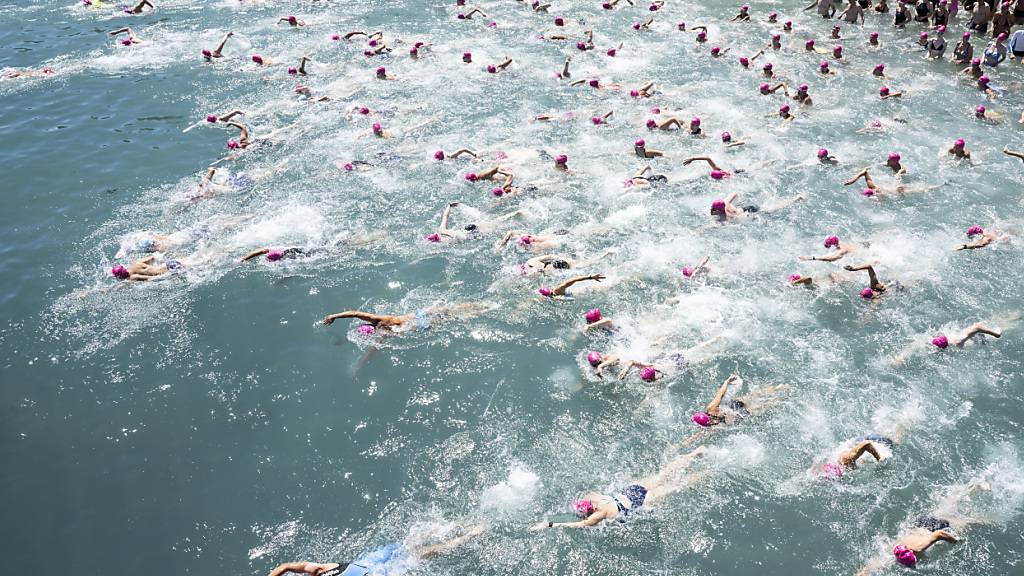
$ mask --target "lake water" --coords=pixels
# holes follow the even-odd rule
[[[489,18],[457,19],[455,5],[439,2],[163,2],[140,16],[71,4],[26,0],[0,5],[0,68],[55,69],[55,75],[0,80],[4,214],[0,221],[0,344],[4,518],[0,548],[9,564],[90,573],[266,573],[280,561],[342,561],[389,542],[433,541],[487,519],[490,530],[455,553],[411,567],[418,574],[853,574],[952,487],[981,473],[993,487],[964,506],[980,523],[929,552],[924,574],[1019,574],[1024,555],[1020,518],[1024,501],[1021,305],[1024,165],[999,151],[1023,148],[1024,67],[1009,62],[988,73],[1005,92],[991,103],[947,61],[925,62],[914,25],[901,32],[873,14],[864,28],[843,23],[842,41],[828,40],[831,25],[792,1],[752,2],[752,23],[724,23],[739,7],[720,2],[668,3],[646,32],[631,28],[650,14],[645,5],[603,11],[599,2],[564,2],[539,15],[517,1],[480,3]],[[596,530],[529,532],[527,526],[565,512],[574,498],[590,489],[610,490],[657,471],[672,444],[697,431],[690,418],[734,371],[751,387],[789,384],[779,403],[759,417],[709,437],[701,481],[637,517]],[[501,251],[493,245],[509,228],[528,233],[566,229],[557,251],[584,261],[612,252],[582,272],[605,272],[606,282],[579,286],[572,301],[537,302],[536,289],[566,276],[522,277],[518,267],[532,254],[515,241]],[[348,321],[319,325],[325,314],[353,308],[392,315],[457,302],[486,302],[492,309],[479,317],[385,339],[360,335]],[[637,379],[596,378],[583,357],[591,349],[645,361],[716,338],[704,360],[652,387]],[[833,483],[808,479],[804,472],[850,437],[906,429],[893,459]],[[794,272],[821,280],[840,265],[797,259],[826,252],[821,241],[831,233],[862,248],[838,263],[875,261],[882,280],[902,286],[870,304],[859,297],[867,276],[809,289],[787,286]],[[164,256],[187,265],[165,281],[118,285],[109,269],[139,257],[138,238],[178,233]],[[191,201],[206,167],[225,155],[238,132],[202,119],[240,107],[254,136],[273,138],[218,166],[213,198]],[[889,151],[900,151],[908,185],[936,189],[874,199],[843,183],[866,165],[883,188],[896,185],[880,165]],[[757,94],[764,61],[791,87],[807,82],[815,102],[785,126],[773,115],[786,98]],[[763,209],[799,193],[805,200],[785,210],[719,226],[709,222],[708,205],[732,192]],[[463,179],[498,162],[538,190],[496,200],[489,184]],[[980,321],[1002,328],[1006,335],[939,352],[927,342]],[[647,189],[623,184],[645,162],[631,153],[638,137],[669,156],[648,162],[669,181]],[[424,240],[453,200],[452,227],[481,223],[480,238],[434,244]],[[755,53],[778,27],[764,21],[772,9],[796,23],[782,45],[743,70],[736,58]],[[331,34],[380,28],[395,45],[391,55],[364,57],[365,41],[334,41]],[[670,114],[701,117],[707,139],[643,128]],[[250,249],[298,247],[318,249],[309,259],[237,262]],[[845,47],[828,78],[802,46],[807,38]],[[1012,236],[982,250],[953,252],[973,224]],[[285,73],[304,53],[314,59],[302,83],[332,100],[316,103],[293,94],[297,79]],[[618,324],[615,334],[582,333],[584,311],[598,307]],[[553,77],[568,54],[575,79],[597,78],[622,90],[572,86]],[[879,61],[903,98],[881,102],[871,69]],[[716,183],[704,164],[682,165],[680,159],[701,154],[740,174]],[[944,153],[958,137],[966,139],[974,164],[953,162]],[[479,150],[486,161],[433,160],[434,151]],[[573,42],[545,41],[558,14],[568,19]],[[143,43],[123,47],[105,33],[129,25]],[[234,30],[221,59],[209,65],[199,55]],[[710,271],[686,280],[679,272],[710,254]],[[581,53],[572,44],[592,25],[597,49]],[[652,79],[661,92],[644,100],[627,92]],[[748,144],[725,150],[717,135],[726,129]],[[708,25],[707,45],[675,27]],[[558,173],[547,157],[565,153],[573,174]],[[814,161],[821,146],[840,159],[837,167]],[[981,103],[1002,121],[981,122],[972,113]],[[274,21],[290,13],[307,22],[296,30]],[[407,50],[417,39],[432,44],[414,61]],[[515,62],[499,75],[484,70],[507,56]],[[380,122],[393,138],[371,138],[371,123]],[[513,222],[484,224],[516,209],[524,213]],[[882,48],[865,47],[870,30],[880,31]],[[260,69],[248,59],[255,52],[274,64]],[[713,45],[732,49],[719,60],[707,55]],[[382,64],[396,81],[373,79]],[[345,171],[352,161],[369,162],[367,170]],[[614,110],[605,126],[589,119]],[[951,46],[965,24],[950,25]],[[876,119],[882,130],[857,133]]]

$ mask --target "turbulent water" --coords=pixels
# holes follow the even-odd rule
[[[924,61],[915,25],[902,32],[872,13],[865,27],[842,24],[842,40],[827,39],[832,26],[793,1],[752,2],[753,22],[726,23],[739,5],[672,2],[654,14],[644,5],[603,10],[599,2],[556,2],[546,15],[512,0],[480,3],[488,18],[456,19],[461,8],[443,2],[159,2],[158,10],[133,17],[112,9],[27,0],[0,5],[0,67],[55,73],[0,80],[5,203],[0,264],[4,524],[0,547],[8,564],[82,573],[263,573],[288,560],[343,561],[388,542],[432,542],[486,519],[490,529],[453,554],[410,566],[419,574],[853,574],[953,487],[983,474],[993,489],[972,498],[965,512],[978,520],[955,546],[938,545],[921,566],[927,574],[1015,574],[1024,561],[1022,439],[1021,310],[1024,165],[999,151],[1024,148],[1020,116],[1024,67],[1008,63],[989,73],[1004,93],[991,102],[949,63]],[[690,420],[731,372],[742,375],[745,389],[787,383],[781,402],[754,419],[709,437],[700,481],[636,517],[595,530],[529,532],[527,526],[562,513],[583,491],[614,489],[654,472],[696,428]],[[608,279],[578,286],[573,301],[540,301],[535,290],[569,276],[523,277],[518,266],[535,253],[517,242],[495,249],[503,232],[568,231],[557,248]],[[358,334],[354,323],[319,324],[324,315],[352,308],[393,315],[463,301],[484,302],[488,313],[391,338]],[[804,472],[850,437],[906,429],[894,458],[836,482],[812,481]],[[583,357],[591,349],[649,362],[713,338],[715,342],[685,370],[655,384],[595,376]],[[137,258],[139,238],[170,234],[177,242],[161,256],[186,263],[182,271],[157,282],[118,285],[109,269]],[[237,108],[260,144],[217,166],[212,198],[193,199],[207,166],[230,154],[224,143],[239,133],[203,118]],[[882,188],[896,186],[880,165],[893,150],[909,169],[903,183],[928,192],[869,198],[842,183],[868,164]],[[799,194],[805,199],[790,208],[719,226],[708,218],[710,203],[731,193],[764,209]],[[834,284],[824,281],[840,264],[874,260],[882,281],[900,284],[872,303],[859,297],[867,275]],[[765,61],[787,85],[809,84],[812,107],[757,93]],[[978,321],[1003,329],[1005,336],[939,351],[927,343]],[[463,178],[496,163],[514,170],[522,195],[495,198],[489,184]],[[798,261],[833,234],[862,248],[837,264]],[[428,242],[445,206],[456,200],[451,227],[480,224],[481,235],[460,241]],[[707,138],[645,129],[646,119],[700,116]],[[736,58],[755,54],[780,27],[765,21],[773,9],[795,29],[745,71]],[[1011,235],[985,249],[954,252],[972,224]],[[394,52],[366,58],[366,39],[332,40],[350,30],[383,30]],[[308,259],[238,262],[259,247],[313,249]],[[584,312],[596,307],[617,323],[615,333],[583,333]],[[627,187],[623,182],[647,163],[669,180],[651,187]],[[881,61],[898,99],[881,101],[871,68]],[[704,154],[736,175],[714,182],[706,165],[680,160]],[[568,54],[574,79],[600,78],[603,91],[555,78]],[[484,159],[434,161],[434,152],[466,146]],[[966,140],[972,162],[952,162],[945,152],[958,137]],[[644,162],[631,149],[638,137],[668,156]],[[123,47],[106,32],[130,25],[142,43]],[[809,37],[825,50],[843,44],[843,60],[803,51]],[[200,58],[228,31],[235,31],[219,61]],[[629,91],[652,79],[659,91],[649,99],[630,98]],[[687,279],[679,272],[709,254],[709,271]],[[572,41],[547,41],[560,14]],[[294,93],[298,81],[331,100],[319,103]],[[286,74],[304,54],[312,59],[305,79]],[[788,286],[790,274],[816,277],[814,290]],[[592,27],[595,50],[579,52],[573,44]],[[726,150],[717,135],[726,130],[747,144]],[[783,124],[774,114],[788,101],[797,119]],[[821,146],[839,159],[837,167],[814,160]],[[568,154],[569,175],[551,168],[558,154]],[[306,21],[300,29],[275,22],[291,13]],[[696,44],[692,27],[707,25],[709,43]],[[866,47],[870,30],[880,31],[881,48]],[[415,41],[427,42],[418,60],[407,55]],[[997,122],[973,118],[982,103]],[[514,59],[507,71],[489,74],[506,56]],[[709,56],[711,45],[731,48],[721,59]],[[950,50],[965,23],[950,25]],[[632,29],[649,15],[656,16],[649,30]],[[817,74],[823,56],[837,74]],[[393,137],[372,137],[374,121]],[[374,79],[378,65],[394,80]]]

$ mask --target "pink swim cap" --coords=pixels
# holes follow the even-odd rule
[[[742,66],[747,67],[749,64],[749,59],[746,57],[739,57],[739,62]]]
[[[792,26],[792,21],[788,20],[784,22],[784,29],[790,29]]]
[[[711,205],[711,214],[726,214],[726,203],[722,200],[714,200]]]
[[[711,54],[717,56],[720,52],[721,48],[716,46],[711,48]]]
[[[808,49],[812,49],[814,45],[815,41],[812,39],[810,39],[805,42],[805,48]]]
[[[838,480],[843,474],[843,469],[838,463],[829,462],[824,464],[822,470],[822,476],[829,480]]]
[[[499,187],[494,187],[491,192],[493,196],[497,197],[501,197],[504,195],[505,191],[503,188]]]
[[[606,2],[602,4],[602,8],[606,10],[610,10],[613,8],[612,4]]]
[[[338,34],[332,34],[331,36],[331,40],[336,41],[337,41],[341,39],[341,36]]]
[[[354,166],[351,162],[347,162],[341,167],[346,171],[352,171],[354,170]]]
[[[683,20],[677,24],[677,29],[680,31],[685,31],[686,29],[686,24]]]
[[[462,55],[462,60],[465,62],[471,62],[472,58],[471,52],[464,52]]]
[[[358,334],[362,335],[367,336],[375,334],[376,330],[374,326],[369,324],[363,324],[358,326],[356,330]]]
[[[543,296],[546,297],[552,297],[553,294],[551,289],[547,287],[542,287],[538,289],[538,293]]]
[[[475,182],[478,178],[477,174],[470,172],[472,173],[468,173],[464,176],[465,180],[472,182]]]
[[[982,75],[982,76],[978,78],[978,84],[982,85],[986,85],[990,82],[990,78],[986,75]]]
[[[530,245],[532,242],[532,237],[529,235],[521,235],[518,240],[519,245]]]
[[[898,162],[901,160],[901,155],[897,152],[892,152],[888,154],[888,161],[893,162],[893,161]]]
[[[493,74],[497,72],[497,69],[495,65],[491,64],[490,64],[486,66],[486,71]]]
[[[920,39],[927,39],[928,37],[928,33],[926,32],[921,32],[920,37]]]
[[[732,138],[730,132],[726,131],[725,131],[721,133],[721,138],[724,143],[728,143],[730,142]]]
[[[615,57],[617,52],[618,51],[614,48],[610,48],[609,50],[608,48],[607,55],[610,57]]]
[[[435,160],[442,161],[445,159],[445,154],[443,150],[437,150],[434,154],[433,156]]]
[[[601,117],[597,116],[592,116],[591,119],[592,124],[597,125],[599,125],[603,123],[603,119]]]
[[[1007,39],[1007,35],[1005,32],[1001,32],[997,37],[997,41],[1001,42],[1006,40]]]
[[[980,66],[981,62],[981,59],[979,58],[973,58],[971,64],[974,66]]]
[[[656,378],[656,370],[651,367],[643,367],[640,372],[640,377],[642,381],[649,382],[653,382]]]
[[[824,247],[829,248],[834,246],[839,248],[840,242],[839,236],[834,235],[829,235],[824,241]]]
[[[227,141],[227,148],[231,150],[233,150],[239,148],[239,144],[236,140],[232,138]]]
[[[715,180],[721,180],[726,176],[726,172],[717,169],[713,169],[710,174],[710,177]]]
[[[599,80],[597,79],[591,79],[587,84],[591,87],[598,88],[599,86]]]
[[[212,58],[212,52],[208,49],[204,48],[201,53],[206,59]]]
[[[794,282],[798,281],[802,279],[802,276],[799,274],[794,274],[796,273],[789,275],[788,279],[790,282]]]
[[[932,339],[931,343],[935,346],[941,349],[945,349],[949,343],[948,338],[944,335],[940,335]]]
[[[798,92],[806,93],[809,89],[809,86],[806,84],[801,84],[798,88]]]
[[[983,228],[979,225],[974,225],[969,227],[967,231],[967,236],[970,237],[983,234],[984,232]]]
[[[821,159],[826,158],[828,155],[828,150],[824,148],[820,148],[817,152],[817,157]]]
[[[376,76],[379,77],[383,77],[386,75],[386,71],[385,67],[381,66],[376,69]]]
[[[648,119],[645,124],[648,129],[653,129],[657,127],[657,122],[653,119]]]
[[[634,30],[639,30],[641,26],[641,23],[639,22],[634,22],[632,25],[632,26]]]
[[[771,63],[767,63],[763,65],[763,70],[765,71],[769,71],[773,70],[773,64]]]
[[[602,318],[601,312],[599,308],[595,308],[590,310],[585,313],[585,318],[588,323],[594,323],[600,321]]]
[[[461,12],[457,14],[457,19],[466,19],[466,17],[465,13],[461,13]]]
[[[557,26],[564,26],[564,21],[563,17],[555,17],[554,20],[554,24]]]
[[[874,70],[877,72],[882,71],[884,71],[885,66],[884,63],[879,63],[874,66]]]
[[[963,34],[963,38],[965,39],[969,39],[971,37],[971,33],[969,31],[965,31]]]
[[[773,11],[768,15],[770,19],[771,18],[776,18],[777,16],[777,12]]]
[[[940,25],[937,29],[937,33],[940,34],[944,34],[946,31],[946,26],[944,25]]]
[[[872,197],[875,193],[876,192],[872,189],[870,188],[866,188],[862,191],[862,195],[866,197]]]
[[[251,60],[255,63],[261,65],[264,63],[263,57],[259,54],[255,54],[251,56]]]
[[[791,109],[789,105],[788,104],[784,104],[784,105],[780,107],[779,112],[784,115],[789,113]]]
[[[441,241],[441,237],[439,233],[435,232],[427,235],[425,238],[427,241],[436,243]]]
[[[763,94],[767,94],[769,91],[770,86],[766,83],[762,83],[759,87],[760,92]]]
[[[563,154],[562,155],[558,155],[555,159],[556,166],[557,165],[563,165],[567,164],[568,156]]]
[[[132,41],[131,38],[121,39],[121,44],[125,46],[129,46],[132,45]]]
[[[583,51],[587,50],[587,46],[585,42],[581,41],[577,42],[576,46],[579,50]]]
[[[879,90],[880,97],[881,96],[887,96],[890,94],[890,90],[888,86],[887,85],[883,85]]]
[[[965,146],[965,142],[963,138],[956,140],[954,143],[954,148],[964,148]]]
[[[634,142],[634,146],[641,149],[645,147],[645,140],[641,139],[639,139]]]
[[[986,110],[984,106],[978,106],[976,109],[976,115],[984,115]]]
[[[210,114],[211,115],[207,115],[206,120],[207,122],[211,123],[215,123],[218,121],[218,117],[216,115]]]
[[[917,558],[914,552],[903,545],[894,546],[893,553],[897,562],[905,566],[912,567],[916,566]]]
[[[287,17],[288,22],[291,24],[297,24],[297,20],[296,16],[292,15],[291,15]]]
[[[287,70],[288,74],[294,75],[297,74],[297,68],[293,67],[289,67]]]
[[[283,252],[276,250],[270,250],[266,255],[266,259],[269,261],[277,261],[283,258]]]
[[[704,412],[697,412],[692,415],[691,420],[696,424],[702,427],[707,427],[711,426],[712,419],[708,413]]]
[[[877,32],[871,32],[869,36],[871,38],[877,38],[879,35],[879,33]]]
[[[418,54],[418,48],[414,47],[411,47],[409,50],[409,54],[412,56],[417,56]]]
[[[374,122],[372,125],[372,129],[374,133],[378,133],[382,131],[382,127],[380,123]]]
[[[601,363],[602,359],[602,355],[598,352],[594,351],[590,351],[587,355],[587,360],[590,365],[595,367]]]
[[[124,266],[120,265],[114,265],[111,270],[111,274],[118,279],[122,280],[129,279],[130,275],[129,271]]]
[[[781,38],[781,34],[775,33],[776,34],[772,34],[772,40],[780,40]]]
[[[874,292],[873,291],[870,287],[866,287],[860,292],[860,296],[865,299],[869,299],[873,297],[874,296]]]
[[[639,91],[635,89],[631,89],[629,93],[631,97],[636,98],[640,96]]]
[[[841,54],[843,49],[842,45],[835,45],[833,48],[833,54],[837,56]]]
[[[700,126],[702,120],[698,117],[693,117],[691,120],[690,125],[693,126]]]
[[[697,39],[699,40],[703,40],[706,39],[707,35],[705,31],[701,30],[697,35]]]
[[[819,65],[820,68],[823,69],[827,69],[829,66],[829,62],[826,60],[822,60]]]
[[[581,518],[586,518],[595,512],[595,505],[589,500],[581,499],[574,502],[573,509],[576,515]]]
[[[687,278],[688,278],[692,277],[694,273],[694,269],[688,266],[684,266],[681,270],[682,275]]]

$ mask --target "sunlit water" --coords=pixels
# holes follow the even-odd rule
[[[410,567],[422,574],[852,574],[952,486],[986,470],[994,490],[971,500],[971,513],[985,520],[954,547],[940,546],[921,567],[932,573],[1015,573],[1024,558],[1019,522],[1022,509],[1020,339],[1022,164],[998,151],[1024,148],[1020,125],[1022,67],[1005,65],[989,73],[1007,92],[991,103],[946,62],[924,62],[914,25],[900,33],[872,14],[865,28],[843,24],[844,58],[825,79],[802,45],[810,37],[827,49],[830,26],[794,2],[753,2],[753,23],[723,23],[739,6],[668,3],[648,32],[633,31],[647,6],[604,11],[598,2],[556,4],[546,16],[514,1],[479,4],[491,17],[461,21],[448,3],[170,2],[141,17],[44,1],[0,6],[0,67],[55,68],[53,77],[0,80],[6,201],[0,262],[2,303],[4,559],[16,567],[51,562],[80,573],[263,573],[286,559],[345,560],[378,545],[457,533],[454,523],[490,519],[490,531],[455,554]],[[689,418],[733,371],[750,387],[787,383],[793,388],[774,409],[747,424],[711,437],[704,481],[629,522],[589,531],[532,533],[524,529],[547,515],[564,514],[576,494],[623,485],[658,469],[670,445],[695,431]],[[558,251],[583,260],[615,252],[583,272],[604,271],[608,281],[578,288],[573,302],[536,302],[535,289],[558,280],[520,277],[517,267],[530,256],[518,245],[495,251],[504,223],[475,240],[434,244],[424,241],[452,200],[454,228],[521,209],[518,231],[570,230]],[[353,324],[317,325],[325,314],[351,308],[398,314],[445,302],[489,302],[495,309],[481,317],[381,341],[356,334]],[[877,260],[881,278],[904,286],[872,305],[858,297],[867,277],[809,290],[787,287],[789,274],[824,276],[837,267],[796,257],[820,253],[829,234],[868,245],[855,259]],[[590,349],[646,360],[717,337],[707,357],[652,392],[635,377],[596,379],[582,357]],[[808,481],[804,472],[847,438],[901,426],[908,430],[893,459],[836,483]],[[178,234],[184,241],[166,254],[189,265],[167,281],[115,288],[109,267],[141,256],[132,245],[147,233]],[[901,153],[913,186],[940,186],[928,193],[870,200],[842,182],[895,149]],[[254,136],[273,139],[220,166],[215,198],[190,202],[201,176],[236,134],[202,119],[241,107]],[[708,205],[732,191],[763,208],[800,193],[802,204],[750,221],[708,227]],[[816,103],[786,126],[772,116],[785,98],[757,94],[765,61],[792,87],[806,82]],[[500,200],[462,176],[499,160],[538,191]],[[1005,337],[939,353],[927,341],[981,320],[1006,329]],[[650,189],[622,184],[644,162],[632,155],[631,142],[640,137],[669,156],[649,163],[670,181]],[[331,34],[377,28],[402,41],[390,56],[364,58],[365,41],[333,42]],[[768,43],[770,9],[796,22],[783,47],[743,70],[736,61]],[[643,128],[655,106],[682,118],[701,116],[707,139]],[[324,248],[308,260],[238,264],[239,256],[260,246]],[[1012,240],[979,251],[951,252],[973,224],[1010,232]],[[554,32],[553,16],[568,17],[571,35],[594,26],[596,50],[536,38]],[[314,58],[303,84],[333,100],[316,104],[293,94],[296,80],[284,71],[304,54]],[[583,312],[596,306],[620,325],[613,336],[582,335]],[[573,55],[573,77],[623,85],[617,92],[570,86],[554,77],[566,55]],[[740,175],[715,183],[704,165],[680,165],[690,155],[708,155]],[[870,69],[881,61],[900,100],[880,101]],[[220,61],[206,65],[198,55],[230,29],[236,33]],[[487,161],[434,161],[434,150],[481,150]],[[974,165],[949,161],[943,153],[957,137],[966,139]],[[145,43],[123,48],[105,32],[129,24]],[[710,254],[710,274],[686,281],[678,270]],[[706,46],[674,27],[679,20],[710,27]],[[655,79],[661,92],[646,101],[629,98],[628,89]],[[558,174],[540,152],[568,155],[573,174]],[[978,122],[971,113],[979,103],[1004,116],[999,123]],[[717,136],[724,129],[749,143],[726,151]],[[293,12],[308,23],[296,31],[274,21]],[[837,168],[813,161],[820,146],[839,157]],[[418,61],[406,54],[416,40],[432,43]],[[507,56],[516,62],[500,75],[484,71]],[[882,48],[865,47],[869,30],[881,32]],[[276,63],[259,69],[247,59],[254,52]],[[375,120],[395,137],[369,138]],[[719,60],[707,55],[712,45],[732,48]],[[346,172],[351,161],[371,162],[370,170]],[[857,134],[876,118],[886,131]],[[398,80],[374,80],[380,64]],[[891,360],[909,347],[914,353],[900,365]],[[589,120],[614,110],[607,126]],[[875,167],[881,186],[894,181]],[[557,121],[530,122],[544,112]]]

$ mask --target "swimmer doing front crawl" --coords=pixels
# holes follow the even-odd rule
[[[367,323],[356,329],[362,333],[373,334],[378,328],[390,332],[403,332],[411,329],[420,330],[427,330],[437,322],[453,320],[465,320],[479,315],[493,309],[492,305],[484,303],[461,303],[451,305],[433,306],[421,309],[415,312],[402,315],[381,315],[359,311],[347,311],[326,316],[323,320],[323,325],[330,325],[336,320],[346,318],[354,318]]]
[[[571,522],[561,522],[545,521],[532,526],[530,530],[541,530],[549,528],[583,528],[595,526],[606,520],[625,520],[629,515],[646,505],[653,504],[692,484],[705,474],[699,473],[691,473],[680,479],[675,478],[679,472],[688,468],[699,458],[705,454],[706,449],[702,445],[689,453],[678,456],[669,462],[656,474],[636,481],[628,485],[617,493],[609,495],[595,492],[586,493],[572,504],[573,510],[579,520]]]

